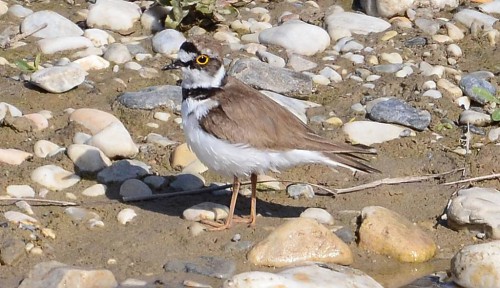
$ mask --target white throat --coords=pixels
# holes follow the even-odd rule
[[[203,88],[218,88],[222,86],[222,81],[224,78],[226,72],[224,66],[221,66],[214,75],[210,75],[207,71],[196,69],[192,69],[188,67],[183,67],[182,69],[183,75],[182,88],[186,89]]]

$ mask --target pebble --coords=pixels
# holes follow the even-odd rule
[[[236,270],[236,264],[234,261],[224,258],[208,256],[201,256],[189,261],[171,260],[164,265],[164,269],[168,272],[182,272],[193,273],[207,276],[221,279],[225,279],[231,277]]]
[[[402,56],[398,53],[394,52],[392,53],[381,53],[380,56],[381,60],[391,64],[402,64],[403,62]]]
[[[345,36],[351,36],[351,34],[357,34],[366,35],[370,33],[378,33],[386,30],[391,27],[390,23],[382,19],[357,13],[349,12],[341,12],[328,15],[325,20],[328,32],[331,38],[335,41]]]
[[[187,166],[199,158],[190,150],[186,142],[177,146],[172,153],[172,154],[170,158],[170,165],[174,168],[183,168]]]
[[[188,173],[184,174],[181,174],[177,175],[173,181],[171,182],[169,186],[174,189],[182,191],[186,191],[198,189],[203,188],[205,184],[205,180],[202,176],[198,174],[193,174]]]
[[[427,90],[436,89],[437,87],[436,82],[431,80],[429,80],[427,81],[422,84],[422,88],[423,90]]]
[[[370,206],[362,209],[362,222],[359,231],[359,246],[365,249],[378,253],[390,256],[402,262],[424,262],[430,259],[435,255],[437,247],[431,237],[403,216],[386,208],[378,206]]]
[[[438,99],[442,98],[442,93],[439,91],[434,89],[430,89],[426,91],[421,95],[424,97],[428,97],[434,99]]]
[[[42,39],[36,42],[40,49],[43,54],[53,54],[58,52],[62,52],[70,50],[81,49],[93,47],[92,43],[89,39],[82,36],[64,36],[66,37],[48,38]]]
[[[439,31],[441,24],[435,20],[423,18],[419,18],[414,21],[414,22],[417,27],[425,33],[430,35],[434,35]]]
[[[103,56],[103,58],[111,62],[118,64],[122,64],[128,62],[132,60],[132,56],[127,47],[127,46],[121,43],[113,43],[108,46]]]
[[[224,288],[248,288],[271,287],[296,288],[324,288],[328,287],[335,288],[347,287],[366,288],[382,288],[383,286],[378,283],[372,278],[361,271],[356,269],[344,266],[330,264],[326,265],[322,265],[312,264],[314,265],[301,266],[288,268],[280,272],[276,273],[256,271],[246,272],[236,275],[225,281],[223,285]]]
[[[182,89],[180,86],[166,85],[161,86],[153,86],[134,92],[125,92],[118,97],[118,102],[128,108],[135,109],[144,109],[149,110],[160,107],[164,107],[175,111],[179,111],[182,99]]]
[[[205,225],[202,224],[197,222],[192,222],[188,227],[190,234],[191,235],[195,237],[202,234],[202,233],[206,232],[207,229]]]
[[[240,59],[235,62],[233,66],[229,69],[228,74],[235,77],[246,84],[262,90],[269,90],[274,92],[283,94],[297,92],[300,94],[309,94],[312,89],[312,80],[310,76],[284,68],[278,68],[262,62],[249,59]]]
[[[163,147],[171,146],[177,143],[177,142],[171,140],[166,137],[159,134],[153,133],[149,133],[146,137],[146,142],[149,143],[153,143],[159,145]]]
[[[4,163],[12,165],[20,165],[26,160],[34,156],[32,154],[21,150],[9,148],[10,149],[1,149],[0,147],[0,163]]]
[[[488,139],[493,142],[497,141],[500,137],[500,127],[498,127],[490,130],[488,134]]]
[[[29,215],[33,215],[35,214],[33,210],[32,209],[31,205],[30,205],[25,201],[21,200],[23,201],[17,201],[15,204],[16,206],[25,212]],[[29,196],[31,197],[34,197],[35,195],[34,190],[33,192],[33,196]]]
[[[0,102],[0,124],[3,122],[5,117],[6,117],[7,113],[11,116],[14,117],[20,117],[22,116],[22,112],[16,107],[10,104],[4,102]]]
[[[449,96],[452,100],[455,100],[459,98],[463,95],[462,89],[458,86],[448,80],[444,78],[442,78],[437,81],[437,87],[444,92],[444,94]]]
[[[145,177],[143,180],[143,182],[154,189],[160,189],[162,185],[166,182],[166,179],[163,177],[161,176],[152,175]]]
[[[24,18],[32,14],[33,12],[33,10],[24,7],[18,4],[14,4],[8,8],[8,11],[9,15],[19,18]]]
[[[142,67],[139,63],[131,61],[126,63],[125,62],[124,68],[129,70],[133,70],[136,71],[141,69]]]
[[[38,113],[29,113],[31,114],[26,114],[21,117],[23,117],[29,119],[32,124],[32,130],[35,131],[41,131],[49,127],[49,123],[47,119],[45,117]]]
[[[71,36],[79,36],[83,35],[83,30],[74,23],[68,19],[55,12],[46,10],[35,12],[29,15],[22,21],[21,26],[21,32],[25,34],[29,34],[32,36],[42,38],[53,38]],[[47,25],[46,27],[34,33],[32,32],[40,29],[43,25]]]
[[[500,241],[491,241],[493,242],[470,245],[463,248],[455,255],[451,261],[451,274],[453,281],[465,288],[474,288],[478,287],[489,288],[500,287]]]
[[[89,145],[81,144],[71,144],[67,149],[67,153],[69,157],[74,163],[79,174],[92,174],[96,173],[112,164],[110,160],[102,151],[95,147]]]
[[[396,98],[392,98],[375,104],[369,112],[369,116],[372,120],[385,123],[390,123],[399,124],[419,130],[424,130],[430,124],[431,116],[429,112],[424,110],[419,110],[414,108],[402,100]]]
[[[319,71],[320,75],[322,75],[326,77],[331,81],[335,83],[339,83],[342,81],[342,77],[338,72],[333,69],[329,67],[326,67]]]
[[[454,14],[453,19],[454,20],[464,25],[470,29],[472,27],[473,23],[477,23],[483,26],[488,27],[493,27],[494,24],[498,19],[494,17],[480,12],[475,10],[469,9],[463,9],[458,12]]]
[[[488,3],[488,1],[486,1],[486,3],[479,5],[479,7],[477,8],[483,12],[490,14],[500,14],[500,3],[499,3],[496,1],[492,1]]]
[[[458,45],[454,44],[451,44],[447,46],[446,50],[449,57],[453,57],[457,58],[462,57],[462,53],[463,54],[461,49]]]
[[[24,279],[18,287],[19,288],[33,288],[56,287],[96,287],[96,283],[98,283],[98,287],[105,288],[110,288],[117,287],[118,284],[112,272],[104,269],[96,269],[82,268],[75,266],[70,266],[53,260],[51,261],[37,263],[28,274],[29,276]]]
[[[86,49],[79,51],[76,52],[71,55],[71,58],[77,58],[75,59],[83,58],[87,56],[93,55],[102,56],[104,53],[103,48],[91,47],[86,48]]]
[[[42,88],[48,92],[57,93],[62,93],[70,90],[79,85],[83,83],[88,73],[82,69],[77,65],[70,64],[65,66],[55,66],[48,68],[43,69],[36,72],[32,74],[30,82],[35,85]]]
[[[489,102],[496,102],[500,103],[500,99],[496,95],[496,88],[491,83],[486,80],[482,78],[477,77],[473,74],[469,74],[462,77],[459,83],[459,87],[462,89],[463,93],[476,102],[483,105]]]
[[[404,46],[409,47],[423,46],[427,45],[428,41],[426,37],[418,36],[419,37],[414,37],[409,39],[404,42]]]
[[[453,198],[446,213],[447,217],[448,225],[453,228],[458,229],[464,229],[469,228],[472,230],[480,229],[480,232],[486,232],[487,237],[495,239],[500,239],[500,220],[497,215],[500,213],[500,191],[493,188],[472,187],[474,188],[462,189],[457,192],[457,196]]]
[[[307,218],[295,218],[281,225],[274,230],[263,240],[255,245],[249,252],[247,256],[250,263],[257,265],[280,267],[314,261],[347,265],[353,263],[352,253],[348,246],[343,242],[334,234],[315,220]]]
[[[277,191],[282,190],[282,186],[280,182],[275,178],[267,175],[261,174],[257,176],[257,182],[263,182],[261,183],[257,183],[257,189],[260,190],[268,190]]]
[[[357,144],[370,145],[378,143],[381,143],[402,137],[402,135],[406,135],[407,131],[411,131],[410,129],[392,124],[388,124],[368,121],[357,121],[345,123],[342,129],[345,134],[346,133],[351,142]]]
[[[413,69],[409,66],[403,66],[403,68],[395,73],[395,76],[399,78],[403,78],[408,76],[412,74],[413,74]]]
[[[282,25],[264,30],[259,33],[259,43],[269,45],[277,45],[283,47],[289,52],[307,56],[311,56],[325,50],[330,44],[330,38],[327,32],[323,29],[317,26],[303,22],[299,20],[292,20],[284,23]]]
[[[58,166],[54,165],[46,165],[37,168],[31,172],[31,180],[53,191],[63,190],[70,187],[74,185],[80,181],[80,177],[77,175]]]
[[[134,197],[148,196],[153,194],[152,191],[147,184],[146,184],[140,180],[136,179],[128,179],[123,182],[120,187],[120,191],[119,193],[123,198]]]
[[[229,209],[227,206],[215,203],[209,202],[203,202],[190,207],[183,211],[183,218],[190,221],[196,221],[207,220],[214,221],[223,220],[228,217]]]
[[[296,54],[293,54],[289,56],[287,66],[291,68],[293,70],[299,72],[305,71],[313,69],[317,67],[316,63],[309,60]]]
[[[84,195],[90,197],[94,197],[103,196],[106,194],[107,186],[103,184],[95,184],[87,188],[82,191],[82,195]]]
[[[264,50],[257,50],[256,55],[260,60],[274,67],[284,68],[286,64],[285,60],[282,58],[278,56]]]
[[[26,225],[37,224],[38,220],[32,217],[20,212],[16,211],[7,211],[3,213],[5,218],[9,221],[14,223],[17,224],[21,223]]]
[[[74,121],[79,124],[83,126],[87,129],[94,135],[98,133],[108,126],[113,123],[121,123],[120,120],[113,115],[107,112],[95,109],[87,108],[81,108],[73,111],[70,115],[69,120]]]
[[[177,53],[180,47],[186,40],[183,34],[176,30],[170,29],[166,29],[154,35],[152,39],[153,50],[156,52],[169,55]]]
[[[28,185],[7,185],[6,190],[7,194],[13,197],[20,198],[24,197],[28,197],[32,198],[35,197],[35,192],[33,188]]]
[[[124,159],[124,160],[115,161],[112,165],[100,171],[97,176],[98,183],[108,184],[106,183],[121,183],[128,179],[136,178],[144,176],[150,173],[150,167],[146,164],[140,161]]]
[[[118,0],[98,0],[95,4],[90,6],[86,21],[87,26],[91,28],[97,28],[109,30],[124,34],[128,34],[133,31],[133,26],[139,19],[141,15],[141,9],[137,4],[130,2]]]
[[[110,43],[114,42],[114,38],[107,32],[106,31],[101,29],[92,28],[90,29],[86,29],[84,32],[83,36],[89,39],[95,47],[100,47],[108,45]]]
[[[87,144],[99,148],[107,157],[112,158],[116,158],[118,157],[123,158],[134,157],[139,151],[131,136],[128,131],[123,125],[122,123],[114,122],[97,133],[90,139],[85,143]]]
[[[117,219],[120,224],[124,225],[133,220],[137,215],[135,211],[133,209],[129,208],[126,208],[122,210],[117,214]]]
[[[105,69],[109,67],[110,66],[110,62],[103,58],[97,55],[90,55],[81,58],[74,61],[72,62],[79,64],[82,69],[86,71],[99,70]]]
[[[401,64],[380,64],[382,65],[378,65],[371,67],[371,70],[376,73],[395,73],[403,68],[403,65]]]
[[[466,111],[462,111],[459,117],[459,123],[463,125],[471,124],[473,125],[482,127],[483,126],[487,126],[491,123],[491,119],[490,115],[483,113],[471,110],[464,110]]]
[[[315,220],[322,224],[331,225],[335,224],[334,223],[334,219],[332,215],[327,211],[325,209],[319,208],[308,208],[303,212],[301,213],[299,217],[308,218],[314,219]]]
[[[449,22],[445,23],[445,25],[448,35],[453,41],[458,41],[462,40],[465,36],[464,32],[454,24]]]
[[[171,115],[170,113],[166,112],[156,112],[153,114],[153,118],[160,121],[166,122],[170,119]]]

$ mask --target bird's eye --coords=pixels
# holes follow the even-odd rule
[[[203,54],[199,56],[196,59],[196,63],[200,65],[206,65],[209,61],[209,57],[206,55]]]

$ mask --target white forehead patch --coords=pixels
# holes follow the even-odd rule
[[[196,55],[195,53],[189,53],[183,50],[179,50],[178,55],[178,59],[183,62],[186,63],[195,59]]]

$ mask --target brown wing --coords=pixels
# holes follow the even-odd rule
[[[206,131],[218,138],[236,144],[246,144],[261,149],[280,150],[299,149],[339,153],[374,153],[373,150],[341,143],[332,143],[316,134],[289,111],[257,91],[234,78],[228,77],[226,85],[212,98],[221,104],[217,107],[212,109],[204,118],[200,119],[200,126]]]

